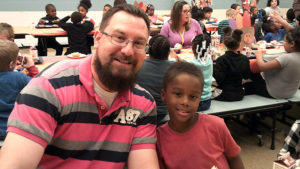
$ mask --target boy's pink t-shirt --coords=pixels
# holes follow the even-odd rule
[[[199,114],[198,121],[192,129],[184,133],[180,133],[176,132],[169,128],[168,123],[165,124],[157,129],[157,134],[158,138],[157,143],[157,151],[159,159],[161,169],[165,168],[170,169],[186,168],[190,169],[194,169],[205,168],[209,169],[215,166],[219,169],[229,169],[229,165],[225,157],[234,157],[240,154],[241,149],[236,143],[232,137],[223,119],[215,116],[204,114]]]

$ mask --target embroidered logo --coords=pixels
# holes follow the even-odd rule
[[[125,110],[124,108],[122,109],[121,109],[118,115],[114,120],[115,123],[127,124],[132,125],[136,125],[136,122],[141,113],[142,112],[135,110],[131,109]]]

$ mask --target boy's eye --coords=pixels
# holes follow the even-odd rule
[[[193,100],[200,98],[198,97],[200,96],[192,95],[189,97]]]
[[[182,96],[180,95],[182,94],[178,92],[174,92],[173,94],[178,97]]]

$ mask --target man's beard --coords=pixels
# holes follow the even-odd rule
[[[103,65],[100,60],[97,52],[96,51],[95,55],[96,58],[93,64],[98,77],[101,83],[111,91],[123,92],[134,87],[137,77],[136,68],[137,64],[137,60],[133,60],[131,64],[133,65],[132,68],[128,74],[125,69],[123,70],[120,68],[117,74],[113,74],[112,71],[112,63],[114,59],[111,55],[109,62]]]

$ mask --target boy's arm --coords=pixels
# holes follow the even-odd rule
[[[36,67],[32,58],[33,57],[25,56],[24,56],[26,60],[26,64],[22,65],[23,67],[27,69],[29,73],[28,72],[28,76],[33,77],[35,77],[39,72]]]
[[[58,22],[59,23],[66,23],[70,18],[70,16],[67,16],[65,17]]]
[[[140,168],[147,169],[159,169],[157,154],[155,149],[140,149],[138,150],[134,150],[130,151],[128,159],[128,169],[142,169]]]
[[[231,169],[244,169],[244,166],[242,161],[240,155],[238,155],[234,157],[227,157],[227,160],[229,164],[230,168]]]
[[[9,132],[4,142],[0,152],[0,159],[1,169],[33,169],[37,168],[38,165],[41,159],[44,152],[44,147],[37,143],[24,137],[14,133],[10,132]]]

